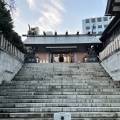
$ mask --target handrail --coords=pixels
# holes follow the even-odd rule
[[[0,76],[4,73],[6,72],[12,74],[14,73],[12,72],[7,70],[3,70],[0,74]]]

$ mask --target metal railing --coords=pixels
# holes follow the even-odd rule
[[[15,47],[12,43],[5,39],[3,35],[1,33],[0,38],[0,48],[4,50],[5,50],[13,55],[19,59],[19,60],[24,61],[24,54],[17,49],[16,46]]]
[[[101,60],[103,60],[110,55],[115,52],[119,50],[120,50],[120,33],[111,43],[107,45],[105,49],[99,54]]]

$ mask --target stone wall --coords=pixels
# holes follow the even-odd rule
[[[15,46],[4,38],[3,35],[0,35],[0,85],[4,80],[9,81],[13,79],[13,78],[20,69],[22,67],[24,59],[24,54],[19,51]]]
[[[20,69],[22,66],[23,65],[21,61],[20,61],[14,56],[9,53],[5,52],[4,50],[0,50],[0,85],[3,80],[9,81],[12,80],[12,79],[15,75]]]
[[[104,60],[103,59],[103,63],[102,61],[101,64],[107,72],[111,77],[112,79],[116,81],[120,81],[120,51],[119,51],[115,53]]]

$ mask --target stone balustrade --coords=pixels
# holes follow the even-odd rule
[[[0,35],[0,48],[8,52],[13,55],[21,61],[24,61],[24,54],[17,49],[15,45],[12,44],[12,43],[5,39],[3,35]]]
[[[114,53],[120,49],[120,33],[111,43],[107,45],[105,49],[99,54],[101,60],[103,60],[109,56],[113,53]]]

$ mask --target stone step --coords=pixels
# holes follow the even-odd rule
[[[33,107],[39,107],[37,108],[42,107],[120,107],[120,103],[10,103],[12,104],[6,103],[1,103],[0,106],[0,108],[10,108],[8,107],[13,108],[25,108],[25,107],[29,108],[30,106],[30,108]]]
[[[63,78],[70,77],[83,78],[89,78],[94,77],[92,78],[100,76],[99,77],[99,78],[104,77],[109,77],[110,79],[109,75],[105,74],[104,75],[102,74],[96,75],[98,74],[90,74],[92,75],[84,74],[78,74],[80,75],[74,74],[75,75],[71,74],[64,74],[58,73],[60,74],[31,74],[27,75],[28,74],[24,75],[18,75],[14,78],[20,78],[18,77],[24,78],[22,77],[27,78],[32,78],[30,77],[34,78],[32,77],[36,78],[40,78],[44,76],[44,77],[48,77],[48,76],[49,75],[50,78],[51,76],[53,79],[57,77],[59,78],[62,77]]]
[[[45,71],[51,70],[55,70],[53,71],[57,70],[57,71],[61,70],[66,71],[64,70],[69,71],[70,70],[71,71],[76,70],[77,71],[82,70],[86,70],[84,71],[89,70],[90,72],[90,68],[92,70],[104,70],[105,71],[102,66],[90,66],[92,67],[88,66],[90,67],[86,66],[77,66],[73,67],[73,68],[69,66],[66,67],[62,66],[58,67],[52,66],[54,67],[47,67],[49,66],[45,67],[39,66],[40,67],[34,66],[30,67],[24,67],[20,69],[23,70],[41,70],[39,71],[47,70]]]
[[[40,84],[5,84],[2,86],[0,86],[0,90],[7,89],[33,89],[37,88],[35,89],[40,88],[71,88],[69,89],[74,88],[116,88],[120,87],[114,84],[111,84],[113,83],[106,85],[108,84],[99,84],[101,85],[95,84],[82,83],[84,84],[81,83],[80,85],[80,83],[77,85],[76,86],[77,82],[76,84],[72,84],[72,83],[67,85],[64,83],[42,83],[44,84],[40,83],[42,84],[38,83]]]
[[[35,89],[37,88],[33,89],[18,89],[20,88],[16,89],[4,89],[0,91],[3,92],[46,92],[44,91],[49,92],[50,91],[51,92],[55,92],[53,91],[58,92],[77,92],[75,91],[80,92],[91,92],[89,91],[94,92],[113,92],[117,91],[120,92],[120,89],[118,88],[55,88],[53,87],[49,88],[45,87],[47,88],[39,88]]]
[[[65,66],[67,67],[63,66],[58,66],[60,67],[52,66],[53,67],[45,66],[47,67],[40,66],[36,67],[38,66],[30,66],[32,67],[28,66],[23,66],[25,67],[22,67],[20,71],[23,70],[29,70],[27,69],[32,70],[63,70],[64,72],[64,70],[68,71],[71,70],[69,71],[77,70],[75,71],[79,70],[77,71],[82,70],[88,70],[92,69],[92,70],[96,69],[103,70],[105,71],[103,67],[101,66],[74,66],[72,69],[71,66]]]
[[[1,98],[0,103],[120,103],[120,99],[108,98],[110,99],[106,98],[104,98],[98,99],[100,98],[96,99],[98,98],[94,99],[96,98],[92,99],[79,98],[77,99],[62,99],[64,98],[60,99],[56,99],[52,98],[54,99],[50,98],[52,99],[2,99]]]
[[[11,113],[15,113],[30,112],[120,112],[120,107],[45,107],[35,108],[37,107],[33,108],[34,107],[30,108],[0,108],[0,113],[6,113],[4,112]]]
[[[39,65],[48,66],[55,65],[59,65],[57,66],[62,65],[100,65],[100,63],[98,62],[94,62],[96,63],[48,63],[50,64],[46,63],[27,63],[24,65],[37,65],[35,66]]]
[[[85,120],[87,118],[91,118],[87,120],[92,120],[92,119],[96,120],[100,119],[98,120],[105,120],[104,118],[108,119],[109,120],[108,118],[112,118],[113,119],[110,120],[114,120],[113,118],[114,118],[118,119],[117,118],[120,118],[120,112],[71,112],[71,117],[74,118],[82,118],[82,120]],[[26,120],[26,118],[54,118],[54,114],[53,112],[49,113],[51,112],[38,112],[40,113],[30,112],[29,113],[27,112],[23,113],[0,113],[0,118],[18,118],[16,119],[20,118],[24,118]]]
[[[33,92],[42,91],[40,92],[44,91],[42,92],[46,91],[50,91],[63,92],[70,91],[68,92],[72,91],[70,92],[77,92],[75,91],[82,92],[86,92],[88,91],[91,92],[89,91],[94,92],[109,92],[120,91],[120,89],[119,88],[115,88],[114,86],[110,88],[109,87],[107,88],[96,88],[92,87],[88,88],[83,88],[78,86],[78,89],[77,86],[73,86],[77,88],[72,88],[68,86],[67,85],[64,89],[64,85],[63,87],[59,86],[61,87],[53,86],[40,86],[42,87],[36,86],[38,87],[31,89],[33,88],[29,89],[30,88],[26,89],[28,88],[22,89],[18,88],[12,89],[14,88],[10,89],[6,89],[1,90],[1,92],[4,91],[8,91],[9,90],[9,92],[31,92],[29,91]]]
[[[103,67],[101,66],[25,66],[21,68],[21,70],[25,70],[30,69],[31,70],[32,69],[37,70],[38,69],[39,70],[44,69],[42,70],[47,70],[51,69],[60,70],[66,69],[67,70],[73,70],[73,69],[77,70],[81,70],[84,69],[82,70],[87,69],[103,69]]]
[[[37,85],[42,84],[52,84],[50,85],[55,84],[55,85],[58,84],[74,84],[72,85],[81,84],[85,84],[83,83],[90,84],[109,84],[107,85],[111,84],[120,85],[120,83],[118,82],[114,82],[114,81],[110,79],[103,80],[97,79],[99,80],[94,79],[90,80],[86,79],[87,80],[80,80],[74,79],[76,80],[71,79],[70,81],[70,79],[68,80],[64,79],[66,80],[49,80],[43,79],[45,80],[41,79],[38,79],[40,80],[36,80],[28,81],[29,80],[18,81],[14,80],[10,81],[5,81],[4,80],[3,85],[19,85],[17,84],[22,85],[34,85],[39,84]]]
[[[9,96],[0,96],[0,99],[54,99],[52,98],[57,99],[63,99],[61,98],[66,99],[80,99],[80,98],[84,99],[82,98],[87,99],[103,99],[101,98],[106,99],[120,99],[120,95],[113,95],[115,96],[111,95],[101,95],[103,96],[97,95],[71,95],[73,96],[69,95],[64,95],[60,94],[62,95],[23,95]]]
[[[98,87],[103,86],[107,87],[112,86],[117,84],[113,83],[109,83],[109,80],[108,82],[94,82],[96,83],[92,82],[85,82],[81,83],[83,82],[78,83],[72,82],[66,82],[68,81],[64,82],[66,81],[59,83],[61,82],[57,83],[58,82],[54,83],[52,81],[52,83],[48,81],[40,82],[33,82],[35,83],[31,82],[27,82],[29,81],[22,83],[24,82],[20,82],[17,81],[13,82],[3,82],[5,83],[1,86],[0,87],[1,88],[12,88],[23,87],[27,87],[25,88],[29,87],[33,87],[31,86],[35,87],[43,85],[41,86],[72,86],[70,87],[75,86],[80,86],[78,87],[85,86],[94,86]],[[99,83],[99,85],[97,84]]]
[[[75,92],[58,92],[54,91],[53,93],[53,91],[49,91],[45,92],[46,91],[42,92],[43,91],[35,92],[11,92],[7,91],[9,92],[0,92],[1,97],[2,96],[9,95],[7,96],[14,95],[120,95],[120,92],[116,91],[111,92],[107,91],[109,92],[96,92],[92,91],[82,92],[77,92],[79,91]]]
[[[41,67],[25,67],[21,68],[20,72],[21,71],[26,70],[31,70],[32,71],[36,70],[40,71],[38,70],[43,71],[49,71],[50,70],[55,71],[55,70],[59,71],[63,70],[61,71],[80,71],[85,70],[86,71],[90,71],[91,68],[91,72],[93,70],[98,70],[102,71],[100,70],[106,71],[102,68],[104,67],[99,66],[101,67],[89,67],[85,66],[87,67],[82,66],[84,67],[76,66],[76,68],[69,68],[69,65],[68,67],[64,67],[62,66],[58,68],[56,67],[43,67],[39,66]]]
[[[0,119],[1,120],[54,120],[54,118],[31,118],[27,119],[29,118],[23,119],[25,118],[21,118],[13,119],[15,118],[3,119],[4,118]],[[96,120],[119,120],[118,116],[117,118],[93,118]],[[71,120],[83,120],[83,118],[71,118]],[[84,118],[84,120],[91,120],[91,118]]]
[[[34,72],[30,73],[18,74],[17,77],[21,76],[19,77],[24,76],[34,76],[32,75],[41,76],[42,74],[45,75],[55,75],[55,76],[59,75],[57,76],[62,75],[63,77],[66,76],[70,76],[68,75],[76,76],[80,77],[78,76],[84,76],[84,75],[89,76],[93,75],[91,76],[99,76],[97,75],[104,76],[110,76],[108,74],[104,73],[95,73],[97,72],[91,73],[69,73],[65,72],[61,73],[63,72],[55,73],[37,73],[35,72],[33,73]]]
[[[0,119],[1,120],[54,120],[54,118],[31,118],[27,119],[26,117],[26,119],[22,118],[12,119],[14,118],[11,118],[7,119]],[[117,118],[93,118],[96,120],[119,120],[118,116]],[[71,120],[83,120],[83,118],[71,118]],[[91,118],[84,118],[84,120],[91,120]]]
[[[102,67],[100,68],[95,68],[97,67],[93,68],[94,67],[89,68],[85,67],[81,68],[80,67],[74,68],[63,68],[65,67],[57,68],[47,68],[49,67],[44,68],[40,67],[41,68],[32,67],[30,68],[20,68],[22,69],[18,72],[25,72],[29,71],[32,72],[30,71],[36,72],[34,71],[39,72],[50,72],[48,71],[53,72],[64,72],[62,71],[71,72],[84,72],[82,71],[87,72],[94,72],[92,71],[101,72],[105,72],[105,71]]]
[[[35,82],[33,81],[42,82],[40,81],[45,82],[43,81],[48,82],[59,82],[57,83],[64,82],[75,82],[73,83],[80,82],[84,82],[82,83],[87,82],[109,82],[109,81],[113,82],[111,78],[107,77],[109,78],[101,78],[103,79],[97,78],[91,78],[87,79],[89,78],[85,79],[76,78],[74,77],[75,78],[71,77],[66,78],[68,77],[64,78],[60,77],[62,78],[58,77],[60,78],[54,78],[53,80],[52,76],[50,79],[50,77],[48,78],[43,76],[40,78],[26,78],[28,79],[21,78],[15,79],[15,78],[11,81],[17,81],[21,82],[26,81]]]
[[[92,79],[96,80],[100,80],[98,81],[103,80],[110,80],[110,77],[92,77],[94,76],[85,77],[87,76],[83,77],[72,77],[71,75],[71,78],[70,77],[69,75],[68,79],[65,78],[60,76],[56,76],[58,77],[56,79],[54,75],[54,77],[52,76],[50,77],[46,76],[36,77],[38,76],[29,77],[25,76],[27,77],[17,77],[17,75],[13,80],[20,81],[24,80],[23,81],[31,80],[29,81],[34,80],[53,80],[51,79],[62,80],[60,79],[64,80],[66,80],[64,79],[69,80],[69,77],[71,81],[72,78],[72,80],[78,79],[76,80],[94,80]]]
[[[0,90],[11,89],[16,89],[14,90],[19,89],[35,89],[48,88],[46,89],[50,88],[49,89],[53,88],[53,89],[57,88],[64,89],[71,89],[75,88],[78,89],[82,89],[87,88],[85,89],[90,88],[92,88],[97,89],[95,88],[100,89],[109,88],[107,89],[112,88],[119,88],[114,85],[109,84],[109,86],[107,85],[103,85],[99,84],[101,85],[98,85],[94,84],[96,85],[92,84],[83,84],[79,85],[73,84],[74,85],[68,84],[69,85],[64,84],[58,85],[60,84],[53,84],[55,85],[49,84],[44,84],[43,82],[43,84],[25,85],[27,84],[23,85],[9,86],[10,85],[5,86],[5,85],[0,87]]]

